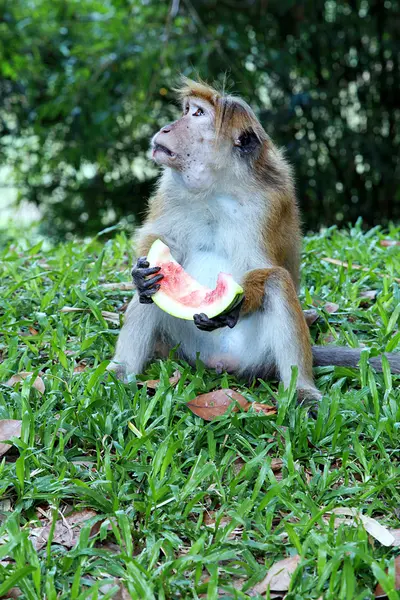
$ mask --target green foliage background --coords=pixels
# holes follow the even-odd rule
[[[299,198],[307,227],[353,221],[360,215],[368,225],[400,219],[399,153],[400,15],[399,0],[174,0],[170,1],[140,0],[0,0],[0,161],[13,169],[21,196],[43,206],[49,231],[86,233],[142,212],[156,173],[146,157],[149,138],[160,126],[178,114],[172,90],[179,73],[193,75],[196,71],[208,81],[222,80],[226,72],[232,88],[255,107],[267,131],[278,144],[285,146],[296,171]]]

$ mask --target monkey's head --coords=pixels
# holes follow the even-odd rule
[[[204,191],[225,179],[234,185],[234,180],[252,177],[259,178],[268,166],[268,157],[273,145],[250,107],[240,98],[221,94],[207,85],[184,78],[181,88],[177,92],[182,102],[183,112],[181,118],[163,127],[152,139],[152,156],[156,163],[172,169],[187,188],[198,191]]]

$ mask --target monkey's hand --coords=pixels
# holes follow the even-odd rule
[[[222,314],[210,319],[203,313],[198,314],[194,315],[193,319],[195,324],[197,328],[203,331],[213,331],[219,328],[227,326],[230,328],[232,328],[237,324],[239,317],[241,307],[244,301],[244,297],[228,312],[222,313]]]
[[[155,267],[149,268],[149,263],[146,257],[142,257],[138,259],[131,273],[132,274],[133,282],[138,292],[139,298],[139,302],[143,304],[149,304],[153,303],[152,297],[160,288],[158,282],[162,280],[164,276],[161,274],[155,276],[147,279],[148,276],[156,274],[160,271],[161,267]]]

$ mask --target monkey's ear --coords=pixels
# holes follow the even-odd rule
[[[249,154],[255,151],[260,145],[260,141],[258,137],[253,130],[247,130],[242,133],[236,138],[234,142],[234,146],[238,148],[242,154]]]

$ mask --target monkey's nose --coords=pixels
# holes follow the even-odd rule
[[[160,133],[169,133],[171,130],[171,126],[169,125],[165,126],[160,130]]]

